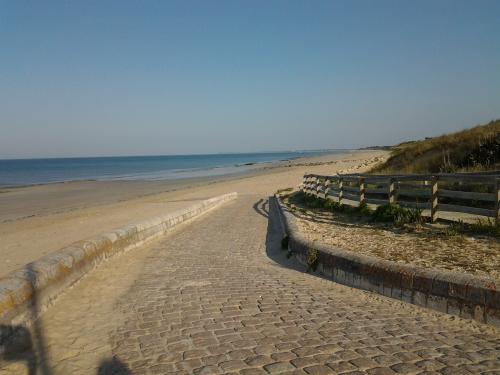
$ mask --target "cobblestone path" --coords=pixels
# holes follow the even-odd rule
[[[498,330],[347,287],[302,272],[280,249],[280,240],[274,213],[268,227],[268,204],[258,195],[241,195],[238,200],[214,211],[172,233],[142,252],[131,252],[103,265],[65,295],[44,315],[49,367],[57,374],[125,375],[134,374],[399,374],[500,374],[500,335]],[[95,353],[99,351],[110,358],[98,367]],[[85,307],[82,313],[75,305]]]
[[[156,246],[147,259],[143,271],[131,288],[119,301],[117,306],[126,316],[124,323],[111,334],[111,341],[114,355],[137,374],[274,374],[278,373],[301,374],[349,373],[354,374],[433,374],[500,373],[500,338],[497,331],[440,314],[352,289],[282,266],[286,258],[279,249],[279,238],[273,235],[275,222],[271,223],[266,246],[267,206],[259,203],[258,197],[245,196],[237,202],[213,213],[207,218],[167,238]]]

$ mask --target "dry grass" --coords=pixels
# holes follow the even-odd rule
[[[458,132],[424,140],[407,142],[394,146],[390,158],[384,163],[374,168],[371,172],[387,174],[404,173],[439,173],[472,172],[500,169],[500,120],[495,120],[487,124]]]

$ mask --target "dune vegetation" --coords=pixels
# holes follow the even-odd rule
[[[370,172],[379,174],[417,173],[421,174],[432,173],[477,172],[496,170],[500,170],[500,120],[498,119],[489,123],[454,133],[418,141],[405,142],[392,147],[391,155],[386,162],[373,168]]]

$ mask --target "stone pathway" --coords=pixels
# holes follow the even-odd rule
[[[130,252],[102,266],[61,298],[44,316],[47,351],[62,353],[67,345],[75,345],[73,355],[62,359],[52,353],[43,375],[62,374],[279,374],[500,374],[500,332],[493,328],[412,306],[380,296],[342,286],[315,276],[299,272],[280,248],[276,221],[272,219],[268,228],[268,206],[260,196],[243,195],[237,200],[179,229],[139,253]],[[84,306],[86,313],[75,318],[79,305]],[[0,374],[11,374],[7,368],[0,368]],[[57,325],[50,322],[58,316]]]

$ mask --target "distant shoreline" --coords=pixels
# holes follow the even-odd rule
[[[304,157],[286,161],[278,160],[272,163],[265,163],[243,168],[241,173],[237,174],[155,181],[143,181],[139,180],[127,181],[77,181],[34,185],[7,189],[0,194],[0,252],[3,258],[0,262],[0,275],[18,268],[27,263],[73,242],[139,221],[166,214],[211,197],[235,191],[242,195],[252,195],[257,199],[271,195],[278,189],[294,187],[300,184],[305,173],[342,173],[359,170],[365,170],[379,158],[385,156],[384,152],[350,150],[313,157]]]
[[[234,177],[249,175],[256,171],[266,169],[274,168],[291,165],[301,161],[306,164],[308,160],[324,156],[349,154],[357,150],[331,150],[329,151],[311,151],[311,154],[304,156],[299,155],[306,152],[298,152],[293,156],[289,153],[290,157],[284,159],[274,160],[251,161],[244,163],[236,163],[232,165],[218,165],[187,169],[178,173],[176,169],[151,171],[150,176],[141,176],[141,172],[132,173],[128,176],[125,174],[107,175],[103,174],[101,177],[77,178],[62,178],[58,180],[27,183],[2,183],[1,179],[2,175],[2,170],[0,167],[0,193],[12,190],[17,189],[48,185],[90,182],[151,182],[166,183],[176,181],[178,182],[223,180]],[[16,159],[0,160],[3,161],[15,162],[21,160],[25,163],[31,161],[58,160],[74,160],[74,158],[63,158],[61,159]],[[282,153],[257,153],[253,154],[220,154],[224,156],[229,155],[266,155],[271,154],[282,155]],[[201,157],[206,155],[188,155],[185,157]],[[83,160],[95,160],[101,158],[80,158]],[[114,157],[105,157],[102,159],[109,159]],[[129,158],[133,161],[134,157],[124,157]],[[163,172],[165,177],[160,177]],[[148,157],[137,157],[140,158],[150,158]]]

